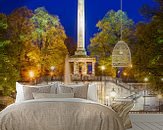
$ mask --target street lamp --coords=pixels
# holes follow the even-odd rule
[[[122,74],[125,76],[127,76],[127,73],[125,72]]]
[[[55,68],[55,66],[52,66],[50,68],[53,72]]]
[[[32,80],[34,77],[34,72],[33,71],[29,71],[29,76]]]
[[[144,79],[145,82],[148,82],[149,79],[146,77]]]
[[[110,96],[112,99],[113,102],[114,100],[117,95],[117,94],[114,88],[113,88],[110,94]]]
[[[102,74],[102,80],[103,78],[103,73],[105,69],[105,66],[103,65],[101,66]]]
[[[109,96],[104,97],[106,98],[106,104],[108,107],[109,103]]]
[[[51,73],[50,72],[51,78],[51,82],[53,79],[54,74],[55,66],[52,66],[50,67]]]
[[[145,112],[146,99],[146,93],[147,89],[146,91],[147,87],[147,85],[146,87],[148,80],[148,78],[146,76],[144,79],[145,84],[144,95],[144,106],[143,107],[145,108],[143,108]]]
[[[33,80],[35,75],[33,71],[31,69],[29,72],[29,75],[31,83],[32,83]]]
[[[104,101],[105,99],[104,100],[106,93],[105,95],[106,90],[105,92],[105,85],[104,87],[102,82],[103,76],[103,71],[105,70],[105,66],[103,64],[101,67],[102,72],[101,81],[101,91],[102,103],[103,101],[106,102]]]
[[[163,78],[161,78],[161,81],[163,81]]]
[[[127,73],[125,72],[123,72],[125,82],[126,80],[127,82]]]
[[[105,66],[103,64],[101,67],[102,71],[105,70]]]
[[[161,107],[160,100],[162,99],[162,95],[160,94],[158,94],[157,97],[159,101],[159,113],[161,111]]]
[[[7,78],[5,76],[4,80],[7,81]]]

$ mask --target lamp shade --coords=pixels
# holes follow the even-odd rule
[[[123,41],[118,41],[118,42],[115,46],[112,53],[112,66],[115,67],[130,67],[131,65],[131,53],[129,48],[127,44]]]

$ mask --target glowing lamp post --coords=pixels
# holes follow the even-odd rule
[[[104,97],[106,98],[106,104],[108,107],[109,103],[109,96]]]
[[[122,74],[125,76],[127,76],[127,73],[125,72]]]
[[[103,64],[101,67],[102,74],[101,77],[101,103],[104,103],[105,101],[105,87],[102,82],[103,78],[103,73],[105,69],[105,66]]]
[[[125,72],[123,72],[125,82],[126,81],[128,81],[128,74]]]
[[[101,66],[102,73],[105,69],[105,66],[103,66],[105,65]]]
[[[146,76],[144,79],[145,82],[148,82],[148,78]]]
[[[50,72],[51,78],[51,82],[53,79],[54,74],[55,66],[52,66],[50,67],[51,73]]]
[[[29,76],[32,80],[34,77],[34,72],[32,71],[29,72]]]
[[[161,94],[158,94],[157,97],[159,101],[159,113],[161,110],[161,103],[160,102],[162,98],[163,98]]]
[[[163,81],[163,78],[161,78],[161,81]]]
[[[52,66],[50,68],[53,72],[55,68],[56,67]]]
[[[33,71],[29,71],[29,75],[31,83],[32,83],[33,80],[35,75]]]
[[[146,91],[147,87],[147,85],[146,87],[148,80],[148,78],[146,76],[144,79],[145,84],[144,95],[144,110],[145,112],[146,99],[146,93],[147,89]]]
[[[158,97],[158,99],[162,99],[162,95],[160,94],[156,97]]]
[[[105,66],[103,66],[105,65],[101,66],[102,71],[106,70],[105,69]]]
[[[115,88],[113,88],[110,94],[110,96],[112,99],[113,102],[115,98],[116,98],[117,94],[115,90],[113,89]]]
[[[103,73],[105,69],[105,68],[104,64],[103,66],[101,66],[102,73],[102,77],[103,77]]]

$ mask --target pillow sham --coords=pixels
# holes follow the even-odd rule
[[[59,94],[45,93],[33,93],[33,95],[34,99],[38,99],[47,98],[74,98],[74,93],[63,93]]]
[[[17,94],[16,92],[16,98],[15,103],[21,102],[24,101],[23,87],[23,85],[18,82],[16,82],[16,90]]]
[[[74,97],[76,98],[80,98],[87,99],[88,85],[89,84],[85,84],[81,85],[76,85],[78,86],[72,85],[73,86],[69,85],[59,85],[57,92],[60,93],[74,93]]]
[[[97,102],[98,101],[97,90],[97,85],[94,83],[90,83],[92,84],[89,84],[87,96],[87,99],[90,100]]]
[[[126,129],[132,128],[131,119],[130,121],[129,115],[129,111],[133,108],[134,104],[133,102],[118,102],[120,103],[115,103],[111,104],[112,109],[116,112],[117,112],[118,115],[122,118],[124,125]]]
[[[33,97],[32,93],[35,92],[41,92],[52,93],[56,93],[57,91],[57,89],[58,83],[55,83],[47,85],[37,85],[33,86],[29,85],[24,85],[18,82],[16,82],[16,91],[17,91],[15,103],[21,102],[26,100],[33,99]]]
[[[23,86],[24,97],[24,101],[25,100],[35,99],[34,98],[32,93],[36,92],[41,93],[50,93],[51,86],[30,86],[26,87],[28,86]]]

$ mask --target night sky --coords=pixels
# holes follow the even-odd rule
[[[27,6],[28,8],[33,10],[39,7],[45,7],[47,11],[51,14],[57,15],[65,29],[67,35],[74,38],[76,41],[77,37],[77,0],[0,0],[0,12],[2,13],[9,14],[16,8],[24,6]],[[93,35],[93,34],[97,32],[96,23],[104,17],[104,16],[107,12],[108,11],[112,9],[116,11],[120,9],[120,0],[85,0],[86,21],[86,44],[89,44],[89,40]],[[145,20],[141,14],[139,13],[139,9],[141,8],[143,4],[147,4],[153,6],[156,4],[151,0],[123,0],[123,10],[127,13],[129,18],[133,19],[136,23],[140,21],[145,21]]]

